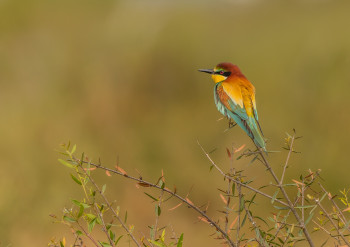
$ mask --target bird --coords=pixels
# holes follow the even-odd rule
[[[258,118],[258,114],[256,106],[255,92],[255,88],[251,82],[245,77],[237,65],[231,63],[225,62],[217,64],[214,69],[199,69],[199,71],[210,74],[215,84],[214,89],[214,100],[218,111],[226,117],[235,121],[246,133],[253,141],[257,147],[266,151],[266,143],[264,137]]]

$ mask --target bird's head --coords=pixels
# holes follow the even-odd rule
[[[214,82],[217,83],[224,81],[232,74],[239,74],[241,73],[238,67],[239,66],[234,65],[231,63],[221,63],[217,65],[216,65],[214,69],[199,69],[200,72],[203,72],[211,74],[211,76]]]

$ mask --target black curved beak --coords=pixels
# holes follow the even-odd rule
[[[198,71],[207,73],[212,74],[215,72],[211,69],[199,69]]]

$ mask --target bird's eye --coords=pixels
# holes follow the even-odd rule
[[[224,73],[224,71],[220,71],[220,74],[223,75]]]

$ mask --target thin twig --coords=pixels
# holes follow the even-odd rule
[[[339,217],[345,226],[347,225],[347,221],[345,216],[344,215],[342,211],[330,195],[328,191],[326,191],[324,187],[323,187],[321,183],[318,183],[321,188],[324,192],[325,193],[327,194],[328,199],[332,202],[333,206],[337,209],[337,213],[338,212],[340,217]],[[349,226],[347,227],[348,231],[350,229]]]
[[[237,217],[238,215],[237,226],[236,232],[237,240],[237,246],[240,246],[240,226],[241,222],[240,218],[241,214],[241,206],[242,200],[241,185],[239,184],[237,184],[238,198],[239,199],[238,204],[238,208]]]
[[[279,187],[284,197],[287,202],[287,205],[291,210],[299,224],[300,225],[301,225],[305,236],[308,242],[311,247],[314,247],[314,244],[308,231],[303,221],[300,217],[292,203],[286,191],[280,182],[274,171],[272,169],[263,152],[264,152],[260,147],[256,146],[259,151],[260,149],[260,154],[263,163],[272,176],[276,183]],[[290,146],[290,150],[291,149],[294,147]]]
[[[106,203],[108,207],[109,208],[110,208],[112,212],[124,229],[132,239],[135,244],[139,247],[141,247],[141,246],[138,242],[135,237],[130,231],[119,216],[115,211],[114,209],[108,200],[102,192],[99,187],[88,173],[82,166],[81,163],[85,163],[84,162],[74,158],[75,162],[76,162],[80,165],[81,169],[89,179],[94,186],[97,190]],[[91,162],[90,164],[92,165]]]
[[[111,169],[103,166],[99,164],[95,164],[90,162],[84,161],[74,158],[74,160],[77,164],[84,163],[88,163],[93,166],[110,172],[138,182],[143,186],[145,186],[159,189],[175,197],[181,201],[194,210],[206,219],[210,224],[210,225],[214,226],[216,230],[222,234],[224,238],[231,247],[235,247],[235,245],[224,230],[205,213],[196,206],[191,203],[190,204],[187,200],[176,193],[172,191],[165,187],[163,188],[155,184],[142,179],[131,176],[116,170]],[[82,170],[86,173],[84,169]],[[114,211],[112,207],[112,211]]]
[[[244,208],[245,210],[249,220],[253,226],[253,228],[257,231],[255,232],[259,232],[260,238],[260,240],[258,235],[256,239],[260,246],[264,246],[268,247],[269,246],[265,244],[267,244],[265,240],[263,239],[262,238],[260,234],[260,230],[253,218],[249,210],[245,204],[244,202]]]
[[[283,170],[280,181],[280,185],[284,184],[283,183],[284,178],[287,166],[288,166],[289,161],[291,154],[293,150],[293,146],[295,138],[295,134],[294,136],[293,134],[292,139],[290,144],[290,148],[287,156],[286,161],[284,165]]]
[[[164,192],[163,190],[159,193],[161,193],[159,198],[158,205],[157,204],[158,209],[156,211],[156,218],[154,227],[153,231],[154,229],[154,237],[153,235],[154,239],[153,240],[157,239],[156,238],[157,231],[159,218],[158,210],[160,210],[161,205]],[[152,245],[153,247],[153,244]]]
[[[98,207],[96,203],[94,203],[95,208],[102,223],[102,228],[106,235],[109,241],[110,245],[114,247],[115,245],[114,243],[110,237],[109,233],[108,235],[108,229],[107,231],[106,225],[103,218],[102,214]]]
[[[210,156],[204,149],[198,141],[197,140],[198,145],[199,145],[203,152],[214,167],[221,173],[223,177],[236,183],[237,184],[241,185],[241,186],[246,188],[259,194],[270,199],[274,198],[273,197],[265,193],[250,186],[244,183],[243,183],[237,179],[233,178],[234,177],[229,176],[223,172],[217,164],[212,160]],[[278,199],[275,199],[275,201],[283,205],[288,207],[289,205],[286,203]]]
[[[90,233],[86,231],[82,225],[80,224],[78,220],[76,222],[80,228],[88,238],[92,241],[94,245],[98,247],[100,246],[90,234]]]
[[[228,233],[228,225],[229,215],[230,211],[229,210],[231,199],[231,182],[232,184],[231,180],[228,180],[228,187],[226,192],[227,196],[225,208],[225,232]]]
[[[316,204],[317,204],[322,211],[326,216],[334,227],[334,228],[345,243],[349,246],[350,246],[350,244],[344,236],[339,230],[339,228],[335,223],[332,218],[322,205],[323,204],[321,204],[319,199],[315,199]],[[341,244],[341,243],[338,237],[335,239],[337,239],[339,244]]]

